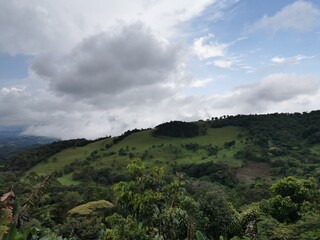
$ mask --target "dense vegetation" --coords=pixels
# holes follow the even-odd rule
[[[320,129],[320,110],[309,113],[228,116],[191,123],[164,123],[165,129],[161,134],[156,132],[162,128],[128,131],[118,138],[109,137],[95,141],[77,140],[58,142],[41,147],[12,158],[10,167],[0,174],[0,195],[7,193],[15,193],[14,209],[9,208],[13,203],[2,198],[0,209],[0,237],[6,233],[15,234],[15,239],[63,239],[169,239],[259,239],[263,240],[294,239],[300,240],[319,239],[320,233],[320,194],[319,190],[320,172],[320,143],[318,137]],[[197,129],[197,134],[192,136],[185,134],[192,128]],[[171,135],[165,133],[170,128],[175,133]]]
[[[320,111],[313,111],[309,113],[280,114],[278,113],[262,115],[244,115],[230,116],[218,119],[214,118],[211,124],[212,127],[235,126],[244,127],[248,129],[250,137],[254,138],[256,144],[264,148],[269,147],[273,145],[288,151],[292,150],[294,148],[300,147],[304,144],[313,144],[320,143]]]
[[[170,122],[164,123],[157,126],[155,132],[154,130],[154,135],[159,136],[179,137],[191,137],[198,136],[199,134],[199,128],[197,124],[193,123],[178,121],[172,121]]]

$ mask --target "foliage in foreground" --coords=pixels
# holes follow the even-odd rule
[[[203,235],[198,230],[203,231],[210,235],[210,239],[217,239],[221,234],[226,236],[247,235],[248,224],[255,224],[256,219],[256,215],[254,211],[250,211],[240,214],[229,205],[223,202],[216,208],[214,208],[214,202],[216,195],[212,194],[206,195],[201,201],[197,201],[188,194],[185,189],[185,182],[180,175],[176,175],[173,179],[166,180],[163,168],[156,167],[148,171],[141,161],[137,160],[128,165],[128,171],[131,176],[131,181],[116,183],[113,188],[117,199],[117,212],[111,216],[106,218],[106,222],[109,227],[106,233],[107,239],[119,240],[124,239],[150,240],[161,239],[171,240],[188,239],[196,239]]]
[[[111,216],[106,219],[111,228],[107,230],[107,239],[187,239],[193,239],[195,234],[197,214],[199,206],[192,198],[187,195],[183,187],[184,183],[177,175],[170,184],[166,182],[164,178],[164,170],[157,167],[147,173],[144,166],[140,161],[136,161],[128,165],[128,172],[132,175],[132,180],[128,182],[121,182],[113,186],[117,199],[118,213]]]
[[[63,187],[58,184],[44,195],[47,186],[52,179],[45,178],[41,185],[34,189],[29,197],[25,197],[25,203],[19,205],[28,207],[18,207],[16,212],[6,206],[14,206],[1,200],[0,213],[0,240],[3,235],[5,240],[17,239],[50,240],[61,240],[66,239],[83,240],[110,239],[119,240],[178,239],[200,240],[204,239],[217,240],[253,240],[286,239],[307,240],[318,239],[319,234],[320,202],[318,183],[314,178],[303,179],[291,176],[274,182],[264,200],[259,199],[250,205],[239,204],[237,209],[243,209],[240,214],[231,203],[232,199],[223,195],[230,194],[233,190],[238,198],[246,189],[237,188],[233,189],[215,182],[216,188],[211,187],[209,182],[197,181],[201,186],[196,193],[192,186],[192,179],[186,179],[180,174],[174,176],[165,174],[164,169],[159,167],[149,169],[139,160],[135,160],[127,166],[128,174],[127,181],[118,183],[113,186],[115,198],[111,197],[111,193],[105,194],[108,190],[102,185],[97,185],[93,182],[87,182],[83,185],[70,188],[64,192],[60,192]],[[16,231],[16,227],[24,224],[25,220],[23,212],[30,214],[30,221]],[[114,206],[110,202],[102,199],[114,200],[115,213],[110,216],[110,210]],[[35,175],[24,179],[24,182],[29,181],[33,187]],[[18,221],[12,221],[19,216],[23,217]],[[18,196],[27,190],[22,188]],[[87,195],[79,194],[79,189]]]

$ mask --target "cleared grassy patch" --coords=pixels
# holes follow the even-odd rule
[[[129,156],[119,156],[118,154],[121,148],[132,154],[133,156],[143,158],[147,165],[167,164],[174,163],[179,164],[199,162],[215,161],[226,158],[228,163],[239,165],[239,160],[234,161],[232,159],[235,152],[243,148],[243,145],[237,137],[239,133],[244,133],[243,130],[237,127],[227,127],[223,128],[217,128],[215,129],[209,128],[206,135],[199,136],[191,138],[154,137],[151,130],[144,131],[132,134],[108,150],[108,152],[114,152],[115,154],[111,156],[105,157],[93,164],[96,166],[106,165],[107,166],[114,166],[121,162],[120,165],[125,166],[129,161]],[[202,147],[210,145],[220,147],[219,152],[217,156],[208,156],[207,151]],[[187,150],[182,146],[190,143],[194,143],[199,145],[201,147],[196,151]],[[228,149],[223,148],[224,143],[231,140],[236,140],[236,145]]]
[[[58,171],[61,170],[67,165],[75,161],[82,161],[89,157],[92,152],[96,150],[98,150],[102,147],[105,146],[106,143],[112,141],[109,139],[105,139],[107,140],[103,140],[92,143],[82,147],[78,147],[70,148],[64,150],[50,157],[46,162],[42,162],[37,165],[27,172],[28,175],[28,173],[33,171],[41,175],[47,175],[54,171]]]
[[[73,180],[73,173],[68,173],[70,174],[63,175],[63,176],[58,178],[57,180],[63,185],[67,186],[76,185],[77,185],[81,182]]]
[[[100,200],[98,201],[94,201],[86,203],[87,204],[80,205],[70,210],[68,213],[72,215],[84,216],[97,215],[98,215],[98,212],[102,212],[106,210],[106,209],[110,209],[114,207],[114,206],[111,202],[104,200]]]

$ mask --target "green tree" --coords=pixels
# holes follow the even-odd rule
[[[235,221],[234,216],[235,213],[233,209],[219,193],[211,191],[203,195],[199,199],[200,207],[204,215],[204,217],[202,220],[206,235],[211,236],[215,239],[219,238],[220,235],[227,236],[229,231],[230,225]]]
[[[290,198],[294,203],[301,204],[305,201],[311,201],[315,200],[316,195],[317,191],[317,184],[315,180],[316,179],[310,179],[306,180],[302,179],[298,179],[294,177],[290,176],[280,180],[272,185],[270,189],[272,191],[271,192],[274,196],[279,195],[282,197],[290,197]]]
[[[107,230],[107,239],[166,239],[170,240],[191,239],[195,238],[196,225],[197,219],[201,218],[201,214],[199,210],[199,204],[188,196],[184,188],[184,183],[178,175],[171,182],[166,182],[164,178],[164,169],[156,167],[148,171],[140,160],[134,160],[127,168],[132,180],[128,182],[122,182],[115,184],[113,188],[117,199],[118,213],[106,218],[107,223],[112,227]]]
[[[299,179],[290,176],[280,180],[274,183],[270,188],[272,196],[273,197],[268,200],[261,202],[261,207],[265,212],[269,214],[276,219],[281,222],[294,222],[298,220],[300,216],[299,212],[302,206],[305,206],[308,202],[313,203],[317,201],[318,191],[318,187],[315,179]]]

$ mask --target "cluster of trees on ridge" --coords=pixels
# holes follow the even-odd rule
[[[260,115],[244,115],[228,116],[224,118],[213,118],[211,122],[211,127],[215,128],[227,126],[239,126],[248,129],[250,137],[255,138],[257,144],[263,147],[267,146],[270,141],[275,145],[290,150],[290,148],[297,147],[304,143],[311,144],[320,143],[320,111],[313,111],[309,113],[295,113],[293,114],[279,113]]]
[[[175,121],[171,121],[171,122],[164,123],[157,126],[155,131],[152,133],[156,136],[160,136],[177,137],[191,137],[198,136],[199,134],[199,128],[197,124],[190,122]]]

